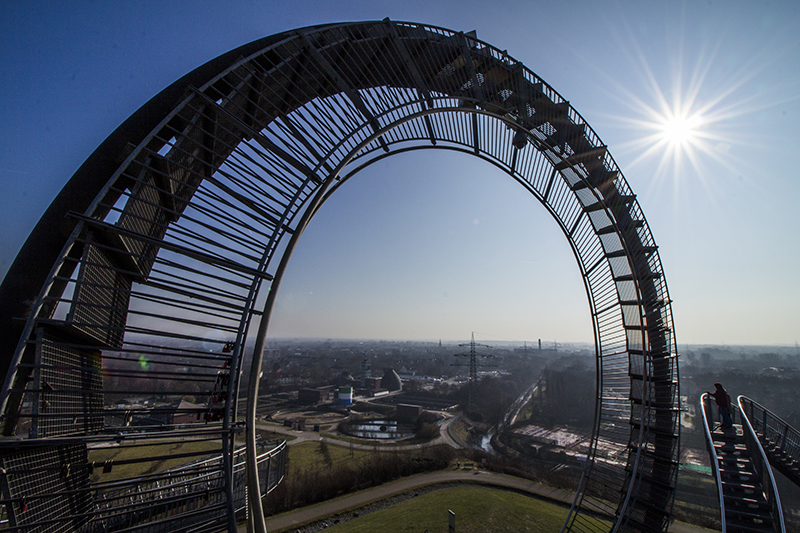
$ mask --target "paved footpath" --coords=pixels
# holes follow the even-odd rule
[[[305,525],[345,511],[357,509],[363,506],[412,490],[431,485],[456,482],[465,483],[474,483],[508,488],[525,492],[533,496],[568,505],[573,501],[574,493],[507,475],[479,470],[448,470],[411,476],[393,482],[324,502],[267,518],[266,523],[268,533],[276,533]],[[669,533],[704,533],[708,530],[680,522],[673,522],[669,529]],[[246,532],[246,526],[240,526],[239,531]]]

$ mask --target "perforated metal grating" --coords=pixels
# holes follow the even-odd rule
[[[82,258],[80,272],[77,280],[71,312],[67,320],[75,329],[104,345],[110,347],[120,347],[123,340],[132,280],[115,263],[111,255],[89,235],[84,246],[84,254]]]
[[[37,331],[37,351],[40,398],[38,402],[38,416],[34,421],[34,434],[41,438],[80,434],[89,435],[102,431],[104,422],[103,387],[100,350],[87,346],[75,345],[76,340],[57,335],[44,326]]]
[[[89,475],[86,445],[74,444],[22,450],[15,452],[6,452],[0,455],[0,461],[3,471],[0,475],[3,488],[3,498],[11,526],[21,526],[20,531],[51,533],[81,531],[89,521],[88,514],[93,508],[92,497],[89,487]]]

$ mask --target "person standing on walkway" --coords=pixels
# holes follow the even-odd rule
[[[706,391],[706,393],[713,397],[717,405],[718,405],[722,428],[732,428],[732,423],[730,415],[730,398],[727,392],[723,387],[721,383],[718,382],[714,384],[716,389],[714,392]]]

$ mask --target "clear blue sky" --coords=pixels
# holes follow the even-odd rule
[[[671,293],[678,343],[793,344],[800,339],[800,192],[796,156],[800,138],[800,3],[768,1],[644,2],[433,1],[47,2],[2,0],[0,10],[0,276],[4,274],[32,227],[69,177],[102,140],[142,104],[184,73],[239,45],[284,30],[326,22],[393,18],[470,31],[525,63],[573,104],[604,140],[637,195],[657,241]],[[282,287],[271,331],[276,336],[415,339],[466,339],[473,330],[481,340],[591,341],[591,327],[584,289],[567,243],[545,210],[509,178],[474,158],[433,152],[392,157],[357,176],[326,204],[300,241]],[[686,108],[694,138],[681,145],[663,143],[655,125],[674,106]]]

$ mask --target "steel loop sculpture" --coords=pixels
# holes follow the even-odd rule
[[[260,518],[260,492],[268,490],[256,458],[255,411],[259,373],[272,305],[291,252],[320,206],[348,179],[381,158],[418,149],[448,149],[479,157],[513,178],[551,213],[571,246],[587,292],[596,343],[597,391],[594,429],[586,468],[564,528],[570,531],[607,531],[595,517],[611,517],[614,531],[665,531],[670,518],[679,459],[678,367],[669,296],[656,246],[640,206],[604,144],[568,102],[520,62],[472,35],[420,24],[383,21],[324,25],[287,32],[245,45],[205,64],[164,90],[123,123],[78,170],[39,222],[0,288],[0,353],[7,375],[2,392],[2,481],[9,520],[22,531],[34,524],[46,531],[103,529],[111,524],[173,531],[235,529],[239,510],[237,451],[246,440],[251,517]],[[221,459],[172,476],[157,465],[171,455],[160,447],[187,441],[206,444],[186,453],[186,460],[215,453]],[[123,460],[149,468],[111,478],[114,461],[104,447],[118,444],[131,453],[139,448],[150,452]],[[134,514],[108,502],[120,495],[136,502]],[[154,481],[146,495],[133,490],[147,479]],[[145,405],[135,399],[155,395],[162,400]],[[31,475],[47,481],[34,488]],[[249,406],[239,405],[246,389]]]

